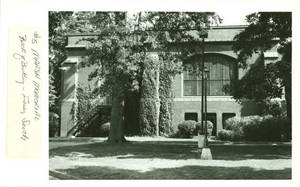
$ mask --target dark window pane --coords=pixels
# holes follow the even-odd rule
[[[197,122],[198,120],[198,114],[196,113],[185,113],[185,120],[192,120]]]
[[[225,127],[225,121],[230,118],[234,117],[237,115],[234,113],[223,113],[222,116],[222,125],[224,129]]]

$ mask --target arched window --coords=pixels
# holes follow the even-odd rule
[[[230,94],[226,91],[226,87],[230,86],[233,80],[237,78],[237,68],[235,60],[232,58],[224,55],[214,54],[206,54],[204,59],[205,63],[205,67],[207,67],[209,71],[207,86],[207,96],[225,96]],[[195,56],[188,60],[186,63],[195,65],[191,66],[197,70],[193,69],[193,71],[189,70],[184,71],[184,90],[183,92],[184,96],[200,96],[202,87],[201,86],[201,73],[196,71],[200,71],[199,66],[201,67],[201,56]]]

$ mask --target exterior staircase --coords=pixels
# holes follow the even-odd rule
[[[85,116],[84,116],[77,121],[76,125],[75,125],[68,131],[67,135],[68,137],[72,136],[76,136],[80,133],[79,132],[86,128],[95,120],[99,117],[99,115],[103,114],[104,113],[110,112],[111,106],[112,105],[98,105],[93,108],[89,110],[88,114]]]

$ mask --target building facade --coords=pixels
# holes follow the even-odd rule
[[[247,69],[242,69],[238,67],[237,57],[236,53],[232,50],[234,36],[243,30],[246,26],[219,26],[208,29],[208,38],[205,39],[204,62],[208,70],[207,93],[207,119],[214,123],[213,135],[223,128],[224,121],[229,118],[235,116],[244,116],[256,114],[257,110],[256,105],[252,102],[237,103],[228,93],[225,88],[231,85],[233,81],[240,79],[247,73]],[[67,36],[67,46],[68,56],[61,67],[62,73],[62,80],[61,117],[61,123],[60,136],[66,136],[70,130],[74,125],[74,121],[70,112],[75,99],[76,89],[79,85],[92,88],[99,85],[94,81],[88,81],[88,74],[96,67],[79,67],[80,60],[85,54],[85,43],[81,39],[87,37],[93,37],[93,34],[71,34]],[[175,128],[181,122],[185,120],[190,120],[201,121],[201,78],[193,72],[187,70],[182,73],[175,76],[173,85],[174,91],[174,107],[173,124]],[[276,44],[272,49],[264,53],[264,62],[268,63],[278,59]],[[199,43],[199,51],[188,57],[186,63],[195,63],[200,64],[201,60],[201,46]],[[111,97],[99,98],[99,105],[110,106]],[[260,54],[254,54],[246,63],[251,64],[257,63]]]

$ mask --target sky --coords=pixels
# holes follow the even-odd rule
[[[240,11],[236,10],[232,11],[225,10],[227,11],[216,11],[216,15],[217,14],[223,19],[223,23],[220,25],[245,25],[246,23],[245,18],[247,17],[245,16],[254,12],[246,11]]]

